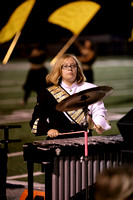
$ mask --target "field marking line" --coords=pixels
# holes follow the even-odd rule
[[[15,179],[24,178],[28,177],[28,174],[21,174],[23,175],[19,175],[11,176],[7,177],[7,180],[11,180]],[[44,174],[43,172],[35,172],[34,171],[33,176],[38,176]]]
[[[25,187],[26,188],[28,188],[28,182],[24,181],[8,180],[5,182],[9,184],[21,185]],[[36,189],[45,191],[45,184],[41,184],[41,183],[34,182],[33,185],[34,183],[34,189]]]
[[[8,157],[13,157],[23,155],[23,151],[20,152],[8,153]]]

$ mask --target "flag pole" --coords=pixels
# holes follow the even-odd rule
[[[5,64],[3,65],[7,64],[7,63],[14,48],[18,40],[21,33],[21,31],[20,31],[18,32],[17,32],[8,50],[2,62],[2,64]]]
[[[57,59],[65,53],[66,51],[72,44],[76,39],[78,36],[79,35],[73,35],[64,46],[59,52],[52,60],[50,63],[51,66],[53,66]]]

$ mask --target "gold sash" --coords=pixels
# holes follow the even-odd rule
[[[52,86],[46,89],[53,95],[55,99],[59,102],[66,98],[70,96],[64,89],[59,86]],[[69,117],[75,122],[76,122],[81,125],[82,122],[83,124],[84,120],[84,113],[82,109],[77,109],[79,110],[69,111],[66,112]]]

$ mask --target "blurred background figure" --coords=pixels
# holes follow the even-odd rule
[[[31,52],[29,59],[29,61],[31,64],[29,72],[28,72],[26,80],[23,86],[24,91],[24,95],[23,100],[21,104],[23,106],[25,106],[27,103],[29,98],[32,91],[35,91],[37,94],[42,88],[46,87],[46,82],[45,78],[48,73],[48,71],[44,63],[46,59],[46,55],[45,50],[44,50],[40,48],[34,48]]]
[[[133,166],[129,165],[127,166],[120,166],[116,168],[110,168],[106,170],[99,174],[96,181],[95,194],[95,200],[133,200]]]
[[[81,62],[83,71],[85,76],[87,80],[87,82],[94,83],[94,76],[93,72],[92,65],[96,59],[96,54],[94,48],[94,46],[91,41],[87,39],[88,40],[85,40],[83,45],[81,44],[77,41],[75,41],[75,44],[77,48],[79,51],[80,55],[78,56],[76,56],[80,62]]]

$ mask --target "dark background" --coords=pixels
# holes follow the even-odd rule
[[[90,38],[97,44],[102,46],[101,53],[102,55],[102,49],[105,48],[106,44],[116,42],[119,53],[132,54],[132,43],[128,44],[128,39],[131,35],[131,30],[133,26],[133,8],[131,5],[132,0],[97,0],[93,2],[96,2],[101,5],[101,9],[97,13],[85,28],[80,34],[79,39]],[[58,52],[62,45],[66,43],[66,41],[73,35],[70,31],[63,28],[57,25],[52,24],[47,22],[49,15],[58,8],[68,3],[74,1],[62,0],[36,0],[36,2],[24,27],[23,26],[22,32],[14,51],[18,48],[32,47],[35,44],[39,43],[46,46],[50,49],[52,44],[53,47],[57,46],[53,51],[52,56]],[[23,0],[0,0],[0,29],[6,24],[10,16],[17,6],[24,2]],[[11,42],[10,41],[0,45],[0,52],[2,56],[7,50]],[[16,55],[13,51],[13,55]]]

